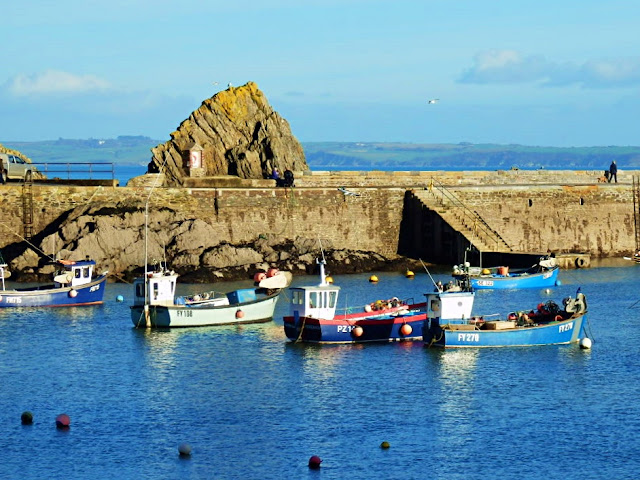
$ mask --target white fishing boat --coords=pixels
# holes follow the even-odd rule
[[[281,292],[290,284],[292,276],[290,272],[281,272],[274,268],[256,275],[256,284],[251,288],[239,289],[226,293],[209,291],[187,296],[176,296],[177,274],[160,265],[144,277],[134,280],[134,303],[131,307],[131,318],[135,328],[160,328],[193,327],[240,324],[266,322],[272,319],[277,301]]]

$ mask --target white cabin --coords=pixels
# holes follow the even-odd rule
[[[58,273],[54,276],[54,280],[56,288],[72,286],[71,287],[83,285],[92,282],[95,265],[95,261],[91,260],[86,260],[82,261],[59,261],[58,263],[64,267],[64,271]]]
[[[427,314],[428,318],[438,318],[441,320],[468,320],[471,316],[475,293],[462,291],[447,291],[443,292],[435,292],[425,294],[427,303]]]
[[[334,319],[340,287],[330,285],[324,286],[316,286],[296,287],[290,289],[291,296],[290,311],[292,316],[297,317],[304,317],[328,319]]]
[[[334,319],[340,287],[331,284],[327,282],[324,268],[325,264],[324,260],[322,261],[317,261],[320,271],[320,284],[316,286],[306,286],[290,288],[291,296],[290,313],[294,318],[305,317],[327,319]]]
[[[144,277],[135,279],[134,282],[134,306],[143,305],[148,302],[149,305],[153,305],[170,306],[174,305],[174,299],[178,275],[173,272],[164,271],[147,273],[146,283]],[[145,284],[148,284],[148,298],[145,294]]]

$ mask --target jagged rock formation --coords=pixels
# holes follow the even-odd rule
[[[256,272],[274,267],[297,274],[310,274],[315,272],[317,259],[321,254],[317,239],[301,237],[289,239],[275,235],[259,235],[252,241],[241,244],[219,243],[211,225],[198,218],[187,218],[173,209],[166,207],[150,211],[148,227],[148,264],[166,260],[170,268],[181,275],[180,282],[193,283],[251,279]],[[55,246],[59,259],[79,260],[88,256],[95,260],[100,268],[109,270],[111,279],[129,281],[144,272],[145,230],[145,213],[140,204],[117,203],[77,207],[48,226],[46,230],[32,238],[31,243],[39,252],[23,241],[3,248],[3,253],[12,273],[12,281],[48,281],[54,269],[50,258],[43,254]],[[397,258],[392,260],[373,252],[338,249],[326,241],[323,246],[331,274],[350,273],[398,268]]]
[[[153,156],[148,169],[149,173],[165,172],[165,185],[182,185],[185,178],[191,176],[187,165],[190,149],[201,150],[202,166],[197,176],[208,176],[233,175],[247,179],[268,178],[273,168],[277,167],[282,173],[287,169],[294,171],[308,170],[302,147],[291,132],[288,122],[272,109],[264,95],[252,81],[243,86],[229,88],[204,101],[171,135],[171,140],[152,149]]]

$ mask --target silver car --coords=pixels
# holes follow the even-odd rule
[[[0,162],[1,166],[0,179],[0,183],[6,183],[7,180],[12,179],[31,181],[33,177],[33,172],[37,171],[35,166],[16,155],[4,153],[0,153]]]

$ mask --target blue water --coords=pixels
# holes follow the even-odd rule
[[[640,350],[639,313],[640,265],[622,265],[561,272],[562,286],[550,290],[477,292],[476,313],[502,313],[533,308],[542,301],[573,295],[579,285],[587,297],[593,349],[583,351],[576,345],[526,348],[447,351],[425,349],[421,342],[358,346],[308,346],[286,342],[280,318],[288,307],[286,297],[280,300],[274,322],[249,326],[158,331],[133,330],[129,315],[131,285],[109,283],[103,307],[0,311],[0,417],[2,422],[0,478],[49,479],[396,479],[485,479],[489,478],[548,479],[635,479],[640,466],[640,417],[636,409],[640,391],[638,361]],[[391,296],[421,298],[429,278],[423,273],[410,280],[403,275],[378,272],[379,284],[368,283],[369,274],[333,277],[351,307]],[[71,417],[71,428],[66,432],[55,429],[55,417],[63,412]],[[314,454],[324,459],[320,471],[308,470],[307,461]],[[34,425],[22,427],[19,416],[27,409],[34,414]],[[190,458],[179,458],[178,445],[187,442],[194,450]],[[295,285],[316,281],[313,277],[297,277]],[[182,285],[182,295],[203,287]],[[238,284],[215,284],[216,289],[231,289]],[[449,280],[445,272],[435,273],[435,279]],[[379,448],[382,441],[390,442],[389,450]],[[125,296],[125,303],[116,302],[117,295]]]

